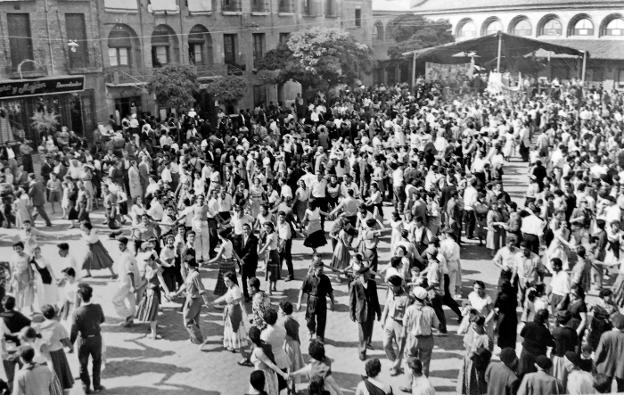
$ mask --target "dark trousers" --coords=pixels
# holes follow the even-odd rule
[[[317,338],[323,341],[325,332],[327,313],[326,304],[325,300],[318,302],[315,310],[306,316],[307,327],[311,335],[316,334]]]
[[[437,293],[436,296],[431,299],[431,305],[440,323],[438,328],[441,333],[447,333],[446,324],[446,320],[444,312],[442,307],[443,305],[443,297]]]
[[[442,304],[448,306],[459,318],[461,320],[463,316],[458,304],[454,299],[450,292],[449,287],[449,275],[444,273],[444,279],[445,283],[444,288],[444,295],[442,299]]]
[[[207,218],[209,237],[209,241],[211,249],[211,254],[214,249],[214,248],[218,243],[217,224],[217,220],[214,218]]]
[[[375,317],[374,312],[371,312],[365,321],[358,323],[358,347],[360,354],[366,354],[367,344],[371,343]]]
[[[78,343],[79,343],[78,350],[78,358],[80,366],[80,378],[82,381],[84,386],[89,387],[91,382],[88,370],[88,365],[89,357],[92,357],[92,371],[93,387],[94,389],[100,386],[100,374],[102,358],[102,339],[100,335],[86,338],[79,338]]]
[[[372,271],[377,272],[378,261],[378,257],[377,248],[370,249],[365,247],[363,251],[363,258],[369,262],[369,266]]]
[[[47,214],[43,205],[37,205],[35,207],[38,213],[45,222],[47,226],[51,226],[51,222]]]
[[[324,212],[328,212],[328,201],[326,197],[314,197],[313,195],[312,199],[317,201],[319,205],[320,210]],[[321,227],[324,231],[325,218],[325,215],[321,214]]]
[[[624,378],[610,377],[607,378],[609,385],[605,385],[606,390],[601,393],[611,393],[612,383],[613,379],[615,379],[617,387],[617,392],[619,393],[624,392]]]
[[[284,240],[284,245],[282,250],[280,253],[280,272],[281,268],[283,262],[285,261],[286,265],[289,275],[289,277],[294,278],[294,272],[292,258],[292,239]]]
[[[393,198],[395,210],[399,212],[403,212],[404,208],[404,204],[406,199],[405,191],[405,187],[402,185],[393,188]]]
[[[244,297],[248,299],[250,296],[248,291],[248,287],[247,282],[248,279],[256,276],[256,267],[246,267],[245,264],[242,268],[241,273],[241,279]]]
[[[523,233],[523,241],[525,241],[533,253],[534,252],[535,254],[539,254],[539,245],[540,245],[539,241],[539,237],[535,235]]]
[[[469,239],[473,237],[476,223],[476,213],[472,210],[468,210],[464,212],[464,223],[466,227],[466,235]]]

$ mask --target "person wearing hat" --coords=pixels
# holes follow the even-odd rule
[[[549,372],[553,365],[550,359],[544,355],[541,355],[536,358],[535,367],[538,372],[528,373],[523,377],[517,392],[518,395],[547,395],[564,393],[565,386],[556,378],[552,376]]]
[[[485,381],[487,384],[487,395],[515,394],[518,387],[519,381],[516,371],[518,360],[514,349],[510,347],[502,349],[500,353],[500,361],[491,361],[485,371]]]
[[[119,258],[118,269],[119,276],[117,288],[112,298],[112,302],[117,315],[124,319],[121,325],[125,327],[131,326],[136,312],[136,298],[135,291],[140,280],[140,276],[135,256],[128,250],[128,243],[129,241],[127,237],[118,237],[118,246],[121,253]]]
[[[360,360],[366,360],[366,355],[367,345],[372,342],[372,335],[375,315],[379,321],[381,318],[381,308],[378,297],[376,282],[372,277],[373,274],[368,266],[361,266],[356,272],[357,278],[350,283],[349,290],[349,308],[351,320],[358,323],[358,328],[359,356]]]
[[[388,278],[387,282],[391,292],[386,301],[381,318],[382,328],[384,331],[383,345],[387,358],[392,362],[391,375],[398,375],[401,371],[401,364],[403,353],[402,347],[404,332],[404,316],[407,308],[411,303],[408,295],[403,288],[403,279],[397,275],[393,275]],[[396,351],[394,343],[396,343]]]
[[[324,265],[321,260],[317,260],[314,264],[312,272],[305,277],[298,295],[297,310],[301,310],[301,303],[303,295],[307,293],[307,305],[305,317],[307,323],[307,327],[310,333],[310,337],[316,336],[316,339],[322,342],[324,341],[325,330],[327,315],[327,298],[331,301],[330,309],[334,309],[335,302],[332,285],[330,280],[323,272]]]
[[[617,392],[624,392],[624,358],[621,357],[624,355],[624,316],[620,313],[616,313],[611,318],[614,328],[611,330],[602,334],[595,353],[595,357],[596,373],[604,375],[607,379],[610,384],[614,378],[617,384]]]
[[[415,299],[414,303],[408,306],[403,317],[403,327],[402,342],[400,350],[405,352],[406,358],[418,358],[422,363],[422,369],[424,376],[429,376],[429,368],[434,346],[433,329],[440,325],[434,310],[426,304],[428,294],[427,290],[421,287],[415,287],[412,292]],[[405,390],[412,387],[414,377],[411,368],[408,371],[408,386],[400,388],[406,392],[410,392]]]
[[[569,351],[565,353],[565,358],[566,368],[568,372],[567,383],[565,389],[565,393],[569,395],[579,395],[592,394],[597,392],[594,386],[594,378],[591,373],[585,371],[580,368],[581,360],[579,354],[573,351]],[[618,392],[622,392],[622,389],[618,388]],[[610,379],[608,387],[610,390],[610,384],[611,380]],[[602,372],[598,371],[596,372],[600,374]]]

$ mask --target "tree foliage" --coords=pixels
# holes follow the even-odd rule
[[[239,76],[225,76],[209,83],[206,88],[206,92],[221,102],[225,103],[238,101],[240,99],[245,95],[248,87],[247,79]]]
[[[451,24],[446,20],[438,20],[434,21],[423,17],[419,15],[407,14],[403,14],[393,19],[388,25],[388,31],[390,35],[397,43],[388,49],[388,55],[392,58],[399,58],[405,52],[418,49],[431,47],[447,43],[453,42],[454,38],[451,32]]]
[[[59,125],[59,121],[60,115],[55,112],[44,109],[41,111],[36,111],[31,118],[31,126],[35,129],[41,133],[46,132],[52,132],[56,130]]]
[[[273,74],[276,83],[282,83],[288,80],[293,80],[299,82],[307,89],[317,89],[326,90],[338,84],[352,84],[357,78],[360,71],[368,71],[372,64],[372,51],[367,45],[359,43],[347,32],[336,29],[320,28],[316,27],[292,33],[286,45],[282,45],[275,50],[269,51],[256,65],[260,74],[263,70],[280,71],[277,75]],[[262,78],[266,78],[267,74],[263,73]]]
[[[155,95],[157,104],[161,107],[166,108],[173,108],[179,110],[188,110],[194,105],[195,101],[194,95],[198,89],[197,75],[195,70],[192,66],[178,65],[168,65],[155,70],[148,87],[149,92]]]

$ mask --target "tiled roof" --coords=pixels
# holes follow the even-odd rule
[[[603,59],[608,60],[612,59],[617,60],[624,60],[624,40],[596,39],[581,40],[567,39],[560,40],[543,40],[558,45],[563,45],[589,52],[589,57],[592,59]]]
[[[436,13],[449,13],[467,10],[475,11],[478,10],[489,10],[524,9],[528,8],[539,9],[566,8],[591,8],[600,7],[617,9],[621,9],[622,2],[614,0],[506,0],[502,1],[482,0],[455,0],[451,1],[443,0],[423,0],[413,2],[411,11],[418,13],[423,13],[427,12]],[[395,0],[398,4],[401,0]],[[391,1],[385,0],[386,4]],[[403,1],[407,4],[407,0]]]

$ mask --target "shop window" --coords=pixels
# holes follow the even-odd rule
[[[224,64],[235,65],[236,63],[236,42],[237,34],[224,34]]]
[[[76,45],[70,48],[68,52],[69,64],[71,68],[83,68],[89,66],[88,51],[88,43],[86,35],[85,15],[81,13],[69,13],[65,14],[65,18],[67,37],[69,41],[73,41]]]
[[[12,70],[16,72],[20,63],[27,59],[34,60],[30,21],[29,13],[7,13],[7,21],[9,36],[9,45],[11,58]],[[32,71],[34,68],[32,62],[25,62],[22,67],[22,71]]]
[[[129,48],[120,47],[118,48],[109,48],[108,52],[109,58],[109,62],[111,66],[129,66]]]

